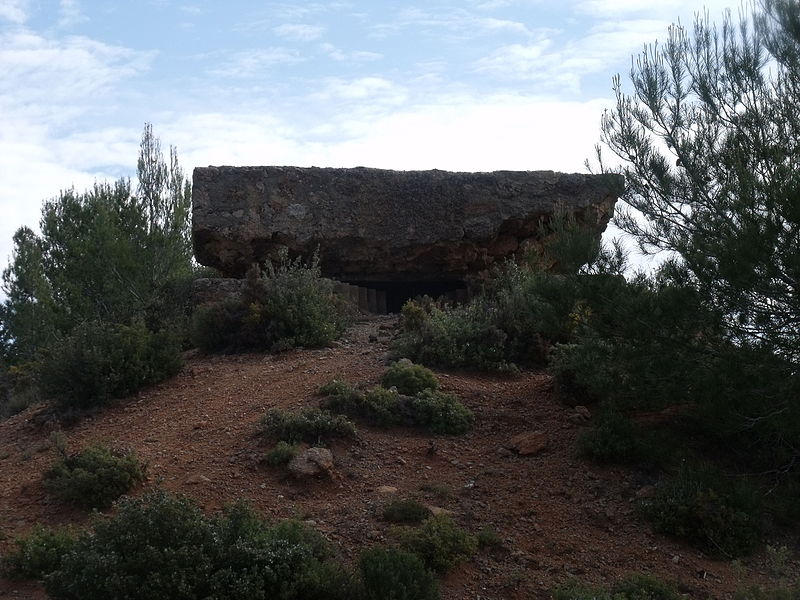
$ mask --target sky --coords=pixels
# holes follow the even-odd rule
[[[704,4],[687,0],[427,0],[423,2],[358,1],[314,2],[249,2],[238,0],[0,0],[0,266],[6,266],[12,250],[11,236],[19,226],[37,227],[42,202],[71,187],[82,191],[96,181],[134,176],[139,143],[145,122],[151,123],[164,148],[174,144],[185,172],[206,165],[280,165],[483,171],[504,169],[585,172],[584,160],[593,155],[603,110],[613,106],[612,77],[619,72],[625,81],[633,56],[647,43],[665,39],[670,22],[689,24],[703,6],[716,21],[733,0],[709,0]]]

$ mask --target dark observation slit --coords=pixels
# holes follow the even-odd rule
[[[341,280],[345,283],[386,293],[386,309],[388,313],[399,313],[404,303],[409,300],[419,298],[426,295],[438,300],[442,298],[457,302],[461,302],[467,299],[467,285],[462,281],[375,281]]]

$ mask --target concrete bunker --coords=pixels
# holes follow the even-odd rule
[[[481,278],[497,263],[536,248],[542,224],[559,209],[573,215],[580,226],[599,237],[609,221],[622,186],[621,176],[566,174],[549,171],[500,171],[484,173],[458,173],[443,171],[400,171],[360,168],[349,169],[268,167],[208,167],[195,169],[193,180],[193,242],[198,262],[216,268],[224,278],[196,284],[200,301],[213,298],[215,288],[231,292],[253,264],[264,264],[285,253],[306,258],[318,256],[323,275],[338,282],[337,289],[371,312],[397,312],[405,300],[422,294],[462,301],[470,295],[470,282]]]

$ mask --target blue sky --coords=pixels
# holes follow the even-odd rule
[[[632,56],[646,43],[665,38],[667,26],[678,19],[687,24],[704,5],[717,21],[732,0],[710,0],[703,5],[686,0],[486,0],[406,2],[283,2],[128,0],[0,0],[0,264],[7,264],[13,231],[20,225],[36,226],[42,201],[73,185],[82,190],[96,180],[134,175],[138,144],[145,121],[152,123],[164,146],[175,145],[184,169],[213,164],[251,165],[358,166],[404,169],[494,170],[499,169],[584,171],[583,163],[598,140],[601,112],[612,105],[611,79],[615,73],[628,74]]]

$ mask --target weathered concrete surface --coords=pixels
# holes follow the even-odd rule
[[[280,167],[206,167],[193,170],[193,238],[197,261],[216,268],[229,277],[242,277],[251,264],[275,258],[284,247],[293,255],[311,256],[318,248],[323,275],[349,281],[456,280],[484,271],[494,263],[519,251],[536,239],[542,219],[548,219],[559,205],[575,215],[581,224],[599,236],[606,226],[623,183],[617,177],[556,173],[551,171],[466,173],[439,171],[397,171],[363,168],[347,169]]]

